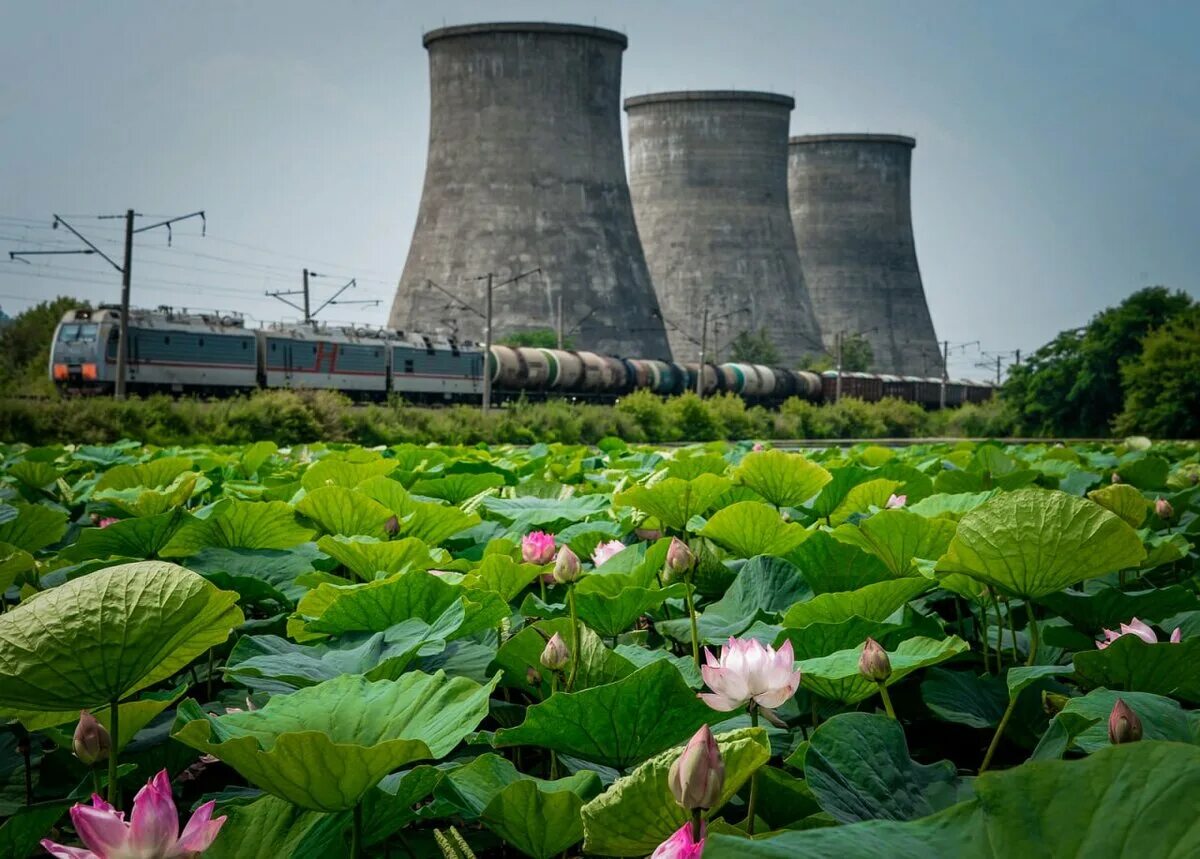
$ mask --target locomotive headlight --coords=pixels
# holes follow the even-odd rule
[[[83,379],[88,380],[95,380],[99,377],[96,363],[84,363],[81,367],[81,374]]]
[[[64,381],[68,379],[68,364],[58,363],[53,364],[53,378],[57,381]]]

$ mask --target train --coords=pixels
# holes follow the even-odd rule
[[[249,329],[242,314],[180,310],[165,307],[130,310],[126,359],[126,386],[129,393],[224,396],[264,389],[329,389],[360,400],[382,400],[393,396],[420,403],[469,403],[482,401],[485,350],[480,344],[441,335],[326,323],[276,323]],[[495,403],[522,397],[533,401],[555,397],[610,403],[637,389],[665,396],[700,389],[705,396],[729,391],[754,404],[777,404],[793,396],[817,403],[835,400],[839,375],[735,362],[703,365],[611,356],[588,351],[492,345],[487,363]],[[55,330],[48,373],[64,395],[111,394],[116,381],[120,308],[106,305],[67,311]],[[947,406],[986,401],[994,394],[994,386],[987,382],[852,372],[841,373],[841,396],[874,401],[890,396],[936,409],[944,401]]]

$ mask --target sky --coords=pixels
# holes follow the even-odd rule
[[[264,293],[298,288],[303,266],[325,276],[312,281],[317,302],[356,277],[345,297],[380,303],[329,307],[327,317],[383,325],[406,256],[420,200],[428,133],[428,66],[421,33],[448,24],[506,20],[544,20],[605,26],[628,34],[622,96],[672,89],[761,89],[795,96],[791,133],[868,132],[914,135],[913,221],[923,281],[938,336],[955,344],[950,357],[953,375],[987,376],[976,364],[1016,349],[1027,352],[1146,284],[1164,284],[1200,296],[1200,4],[1192,2],[962,2],[847,0],[756,2],[406,2],[271,0],[171,3],[116,0],[106,3],[0,1],[0,308],[10,314],[60,293],[100,302],[119,300],[119,274],[98,256],[56,255],[9,262],[9,250],[78,248],[73,236],[48,228],[55,212],[120,262],[122,221],[95,218],[135,208],[142,224],[203,209],[207,217],[178,223],[169,247],[164,229],[138,235],[132,269],[133,304],[238,309],[254,321],[295,317],[295,312]]]

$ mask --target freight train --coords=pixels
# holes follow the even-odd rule
[[[419,333],[318,323],[276,324],[251,330],[239,314],[191,312],[164,308],[130,311],[127,354],[127,389],[132,393],[227,395],[265,388],[332,389],[364,401],[396,395],[414,403],[479,402],[482,396],[483,349],[479,344]],[[796,396],[816,403],[835,399],[838,381],[836,372],[818,373],[746,363],[692,364],[608,356],[592,352],[493,345],[488,363],[495,401],[557,397],[609,403],[632,391],[645,389],[664,396],[697,389],[698,377],[705,395],[729,391],[753,403],[772,404]],[[55,330],[49,369],[52,380],[65,394],[110,394],[117,376],[119,310],[113,306],[68,311]],[[941,403],[943,379],[843,372],[840,394],[869,401],[893,396],[931,408]],[[955,379],[944,385],[947,406],[986,400],[993,395],[992,384]]]

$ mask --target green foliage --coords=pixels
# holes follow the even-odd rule
[[[6,325],[0,327],[0,395],[52,396],[55,390],[48,378],[47,369],[49,364],[50,348],[56,326],[68,310],[90,307],[87,302],[62,296],[42,302],[18,314]]]
[[[515,332],[504,337],[498,341],[500,345],[504,345],[512,347],[526,347],[551,349],[558,348],[557,333],[551,329],[537,329],[528,331]],[[575,349],[571,337],[564,337],[562,348],[568,350]]]
[[[778,348],[764,328],[757,331],[742,330],[729,344],[730,361],[757,364],[776,366],[780,361]]]
[[[1124,406],[1116,422],[1117,431],[1123,433],[1142,433],[1165,438],[1200,438],[1200,306],[1193,307],[1171,319],[1144,338],[1140,356],[1121,365],[1121,380],[1125,395]]]

